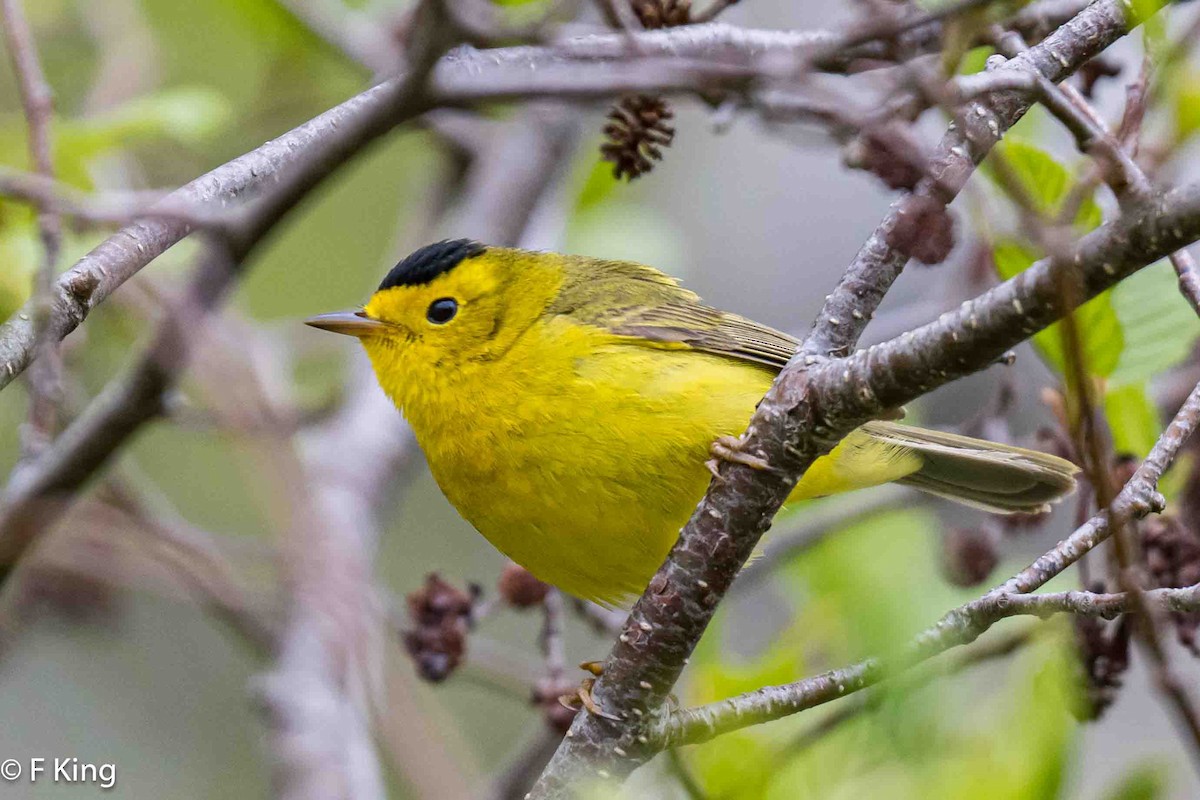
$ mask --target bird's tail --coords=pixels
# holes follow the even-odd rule
[[[877,442],[902,449],[921,457],[921,467],[896,482],[966,505],[998,513],[1038,512],[1047,509],[1050,503],[1070,494],[1075,488],[1074,474],[1079,470],[1071,462],[1045,453],[953,434],[891,423],[877,421],[866,424],[860,429]]]

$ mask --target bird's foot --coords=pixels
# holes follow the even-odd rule
[[[742,440],[738,437],[726,435],[715,440],[710,447],[710,453],[714,457],[705,463],[713,473],[719,477],[717,470],[717,462],[724,461],[741,464],[756,470],[765,471],[773,471],[774,469],[766,459],[746,452],[742,449],[744,445]]]
[[[592,695],[592,691],[595,681],[595,677],[584,679],[573,694],[565,694],[559,698],[559,702],[566,707],[577,711],[581,706],[594,716],[614,721],[620,721],[618,717],[603,710],[596,702]],[[599,678],[603,673],[603,664],[599,661],[582,662],[579,667]]]

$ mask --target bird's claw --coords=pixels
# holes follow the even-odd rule
[[[716,464],[717,460],[741,464],[759,471],[775,471],[766,459],[743,451],[743,441],[737,437],[726,435],[715,440],[710,447],[710,452],[713,457],[708,463],[710,471],[716,472]]]
[[[595,678],[588,678],[583,680],[574,694],[567,694],[560,697],[559,702],[565,707],[576,710],[581,707],[585,709],[594,716],[614,721],[620,721],[620,718],[601,709],[592,696],[591,690],[595,682]]]

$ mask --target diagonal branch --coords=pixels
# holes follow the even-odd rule
[[[811,68],[837,70],[865,52],[861,47],[829,51],[840,35],[828,31],[790,32],[738,29],[718,23],[636,33],[637,51],[631,54],[625,33],[577,37],[552,47],[524,46],[481,51],[463,46],[444,56],[436,66],[422,103],[402,108],[396,101],[404,76],[389,79],[270,142],[201,176],[163,199],[174,208],[229,204],[309,158],[326,140],[348,126],[374,130],[374,137],[431,107],[542,97],[571,101],[606,99],[627,92],[669,93],[743,87],[756,78],[786,73],[805,63]],[[132,276],[193,231],[186,220],[146,218],[118,232],[89,253],[57,280],[49,331],[59,341],[77,327],[95,307]],[[35,337],[28,306],[0,326],[0,390],[32,362]],[[1042,4],[1051,19],[1075,8],[1080,0]],[[927,47],[938,46],[938,24],[919,28]],[[1015,19],[1023,25],[1039,25],[1036,4]],[[1062,67],[1052,59],[1043,66],[1056,72]]]
[[[1062,263],[1046,260],[926,326],[847,358],[785,369],[760,404],[740,448],[771,465],[759,471],[739,464],[726,464],[684,530],[669,557],[631,613],[593,694],[603,707],[624,720],[621,726],[595,716],[581,715],[533,795],[550,798],[586,776],[623,776],[656,752],[647,732],[719,601],[803,472],[854,427],[958,378],[989,366],[1004,352],[1135,271],[1200,237],[1200,185],[1191,185],[1152,202],[1137,215],[1126,215],[1087,236],[1068,250]],[[1052,577],[1109,534],[1104,517],[1093,520],[1065,543],[1069,557],[1058,558],[1057,548],[1003,589],[1027,593]],[[1158,479],[1196,423],[1200,394],[1196,395],[1164,435],[1139,474]],[[1143,513],[1157,506],[1152,492],[1144,492],[1147,477],[1134,476],[1138,492],[1126,499],[1131,513]],[[1079,270],[1082,293],[1067,304],[1059,295],[1059,275],[1064,269]]]
[[[970,643],[1001,619],[1020,614],[1043,616],[1065,612],[1110,618],[1139,608],[1139,594],[1129,592],[1107,595],[1078,592],[1043,595],[1029,595],[1068,567],[1110,535],[1113,519],[1123,524],[1162,506],[1155,486],[1200,423],[1200,386],[1196,387],[1143,463],[1108,508],[1102,510],[1027,569],[976,600],[949,612],[936,624],[913,639],[905,652],[887,662],[875,658],[784,686],[771,687],[676,714],[667,723],[663,735],[671,745],[700,742],[741,727],[783,717],[857,691],[952,648]],[[1141,594],[1147,606],[1156,610],[1177,611],[1200,609],[1200,586],[1183,589],[1161,589]]]
[[[955,198],[976,166],[1002,136],[1028,110],[1029,102],[1022,91],[1005,91],[968,104],[937,147],[927,171],[930,177],[922,181],[913,193],[898,199],[855,257],[835,291],[828,298],[804,346],[805,353],[817,355],[845,355],[852,350],[883,297],[906,265],[909,257],[891,244],[893,232],[917,206],[918,198],[933,198],[944,204]],[[996,72],[1001,75],[1012,70],[1057,84],[1126,33],[1125,8],[1121,0],[1100,0],[1061,27],[1039,45],[1009,60]]]
[[[249,257],[275,225],[323,179],[392,126],[392,117],[405,118],[423,108],[420,89],[432,60],[422,69],[414,69],[409,79],[393,85],[385,98],[388,102],[388,113],[351,119],[329,131],[272,190],[229,217],[191,277],[182,305],[168,314],[156,332],[152,342],[124,376],[114,379],[45,453],[15,470],[2,496],[0,511],[0,570],[16,562],[37,536],[66,510],[67,502],[49,502],[69,497],[117,451],[143,424],[162,414],[164,393],[176,383],[195,342],[191,333],[222,300],[231,284],[239,277]],[[154,220],[145,224],[160,230],[175,230],[176,222]],[[108,241],[120,249],[131,244],[119,235]]]
[[[898,202],[865,246],[827,301],[801,356],[787,366],[758,407],[741,442],[741,449],[772,466],[765,471],[726,462],[632,613],[608,658],[592,695],[620,724],[594,715],[580,715],[532,794],[533,798],[563,797],[583,779],[622,778],[657,752],[648,732],[730,584],[804,471],[853,428],[958,377],[987,367],[1008,349],[1071,310],[1058,301],[1056,265],[1044,261],[962,309],[901,338],[844,359],[827,360],[821,356],[853,348],[869,318],[908,259],[888,244],[889,234],[906,211],[907,198]],[[1191,187],[1086,237],[1071,253],[1073,265],[1088,277],[1085,294],[1090,297],[1140,267],[1200,235],[1200,187]],[[1099,0],[1037,47],[1008,62],[1004,69],[1034,69],[1053,81],[1061,79],[1126,32],[1125,5],[1118,0]],[[933,178],[917,190],[932,196],[941,183],[957,192],[978,160],[1027,106],[1020,96],[1005,93],[971,107],[943,142]]]

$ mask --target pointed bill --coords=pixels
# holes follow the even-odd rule
[[[384,323],[367,317],[363,311],[345,311],[322,314],[303,320],[307,325],[324,330],[362,338],[381,334],[389,327]]]

